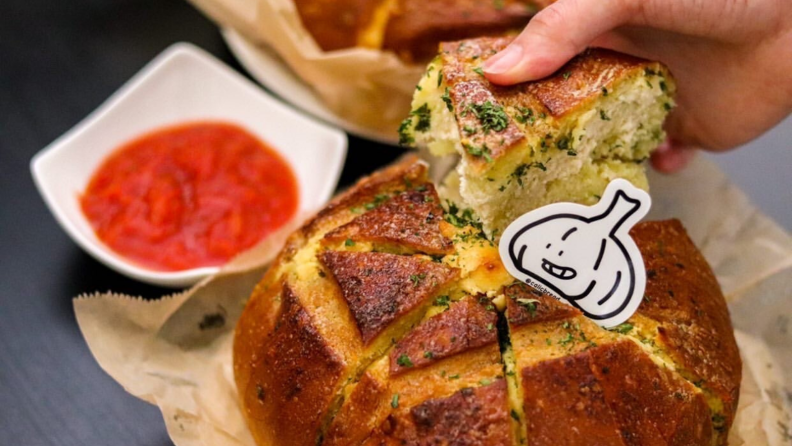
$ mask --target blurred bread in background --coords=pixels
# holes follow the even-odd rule
[[[405,62],[425,62],[436,54],[439,42],[486,35],[496,35],[521,30],[537,10],[550,4],[551,0],[294,0],[303,25],[324,51],[329,51],[357,47],[394,51]]]

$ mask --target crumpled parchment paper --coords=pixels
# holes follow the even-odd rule
[[[292,226],[281,231],[227,265],[221,272],[185,292],[153,301],[110,293],[80,296],[73,301],[77,320],[91,351],[102,368],[130,393],[159,407],[172,440],[179,446],[255,446],[238,405],[232,369],[232,340],[234,326],[253,287],[263,275],[265,265],[274,258]],[[730,434],[731,446],[792,445],[790,410],[792,404],[792,237],[754,207],[742,193],[711,163],[699,156],[688,169],[674,176],[650,175],[653,209],[647,219],[679,218],[712,266],[727,298],[744,364],[742,388],[737,418]]]
[[[339,116],[395,141],[399,124],[408,113],[415,86],[425,69],[425,65],[407,65],[392,53],[372,49],[356,48],[325,52],[321,49],[303,26],[292,0],[189,0],[193,4],[221,26],[234,29],[250,42],[272,48],[303,81],[314,89],[326,105]]]

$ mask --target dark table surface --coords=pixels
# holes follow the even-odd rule
[[[56,223],[36,191],[29,170],[30,157],[87,115],[159,52],[176,41],[192,42],[242,72],[219,35],[217,27],[183,0],[4,0],[0,1],[0,229],[0,445],[171,445],[157,408],[130,396],[97,366],[83,340],[73,315],[72,298],[82,293],[109,290],[155,298],[169,291],[132,281],[104,267],[77,247]],[[339,186],[344,186],[365,173],[400,156],[400,150],[350,137],[348,160]]]

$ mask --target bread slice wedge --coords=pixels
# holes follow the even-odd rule
[[[480,219],[487,234],[496,236],[513,220],[527,211],[558,201],[570,201],[585,204],[594,204],[612,179],[623,178],[644,189],[648,187],[643,163],[664,138],[663,121],[674,105],[675,84],[667,68],[661,64],[602,49],[589,49],[577,56],[556,73],[542,80],[505,87],[494,86],[483,75],[483,62],[510,43],[510,38],[482,38],[441,44],[440,53],[429,65],[414,94],[411,114],[400,127],[400,143],[418,147],[433,157],[433,163],[448,163],[448,159],[459,160],[441,187],[441,195],[461,207],[470,207]]]

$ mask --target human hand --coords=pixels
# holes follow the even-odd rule
[[[535,16],[520,35],[505,49],[488,60],[484,68],[485,76],[495,84],[506,85],[543,78],[553,73],[574,56],[590,46],[607,48],[665,63],[677,79],[677,106],[665,122],[669,140],[653,154],[652,163],[659,171],[672,172],[684,166],[692,156],[694,147],[723,152],[749,141],[775,125],[792,111],[792,3],[788,0],[558,0]]]

